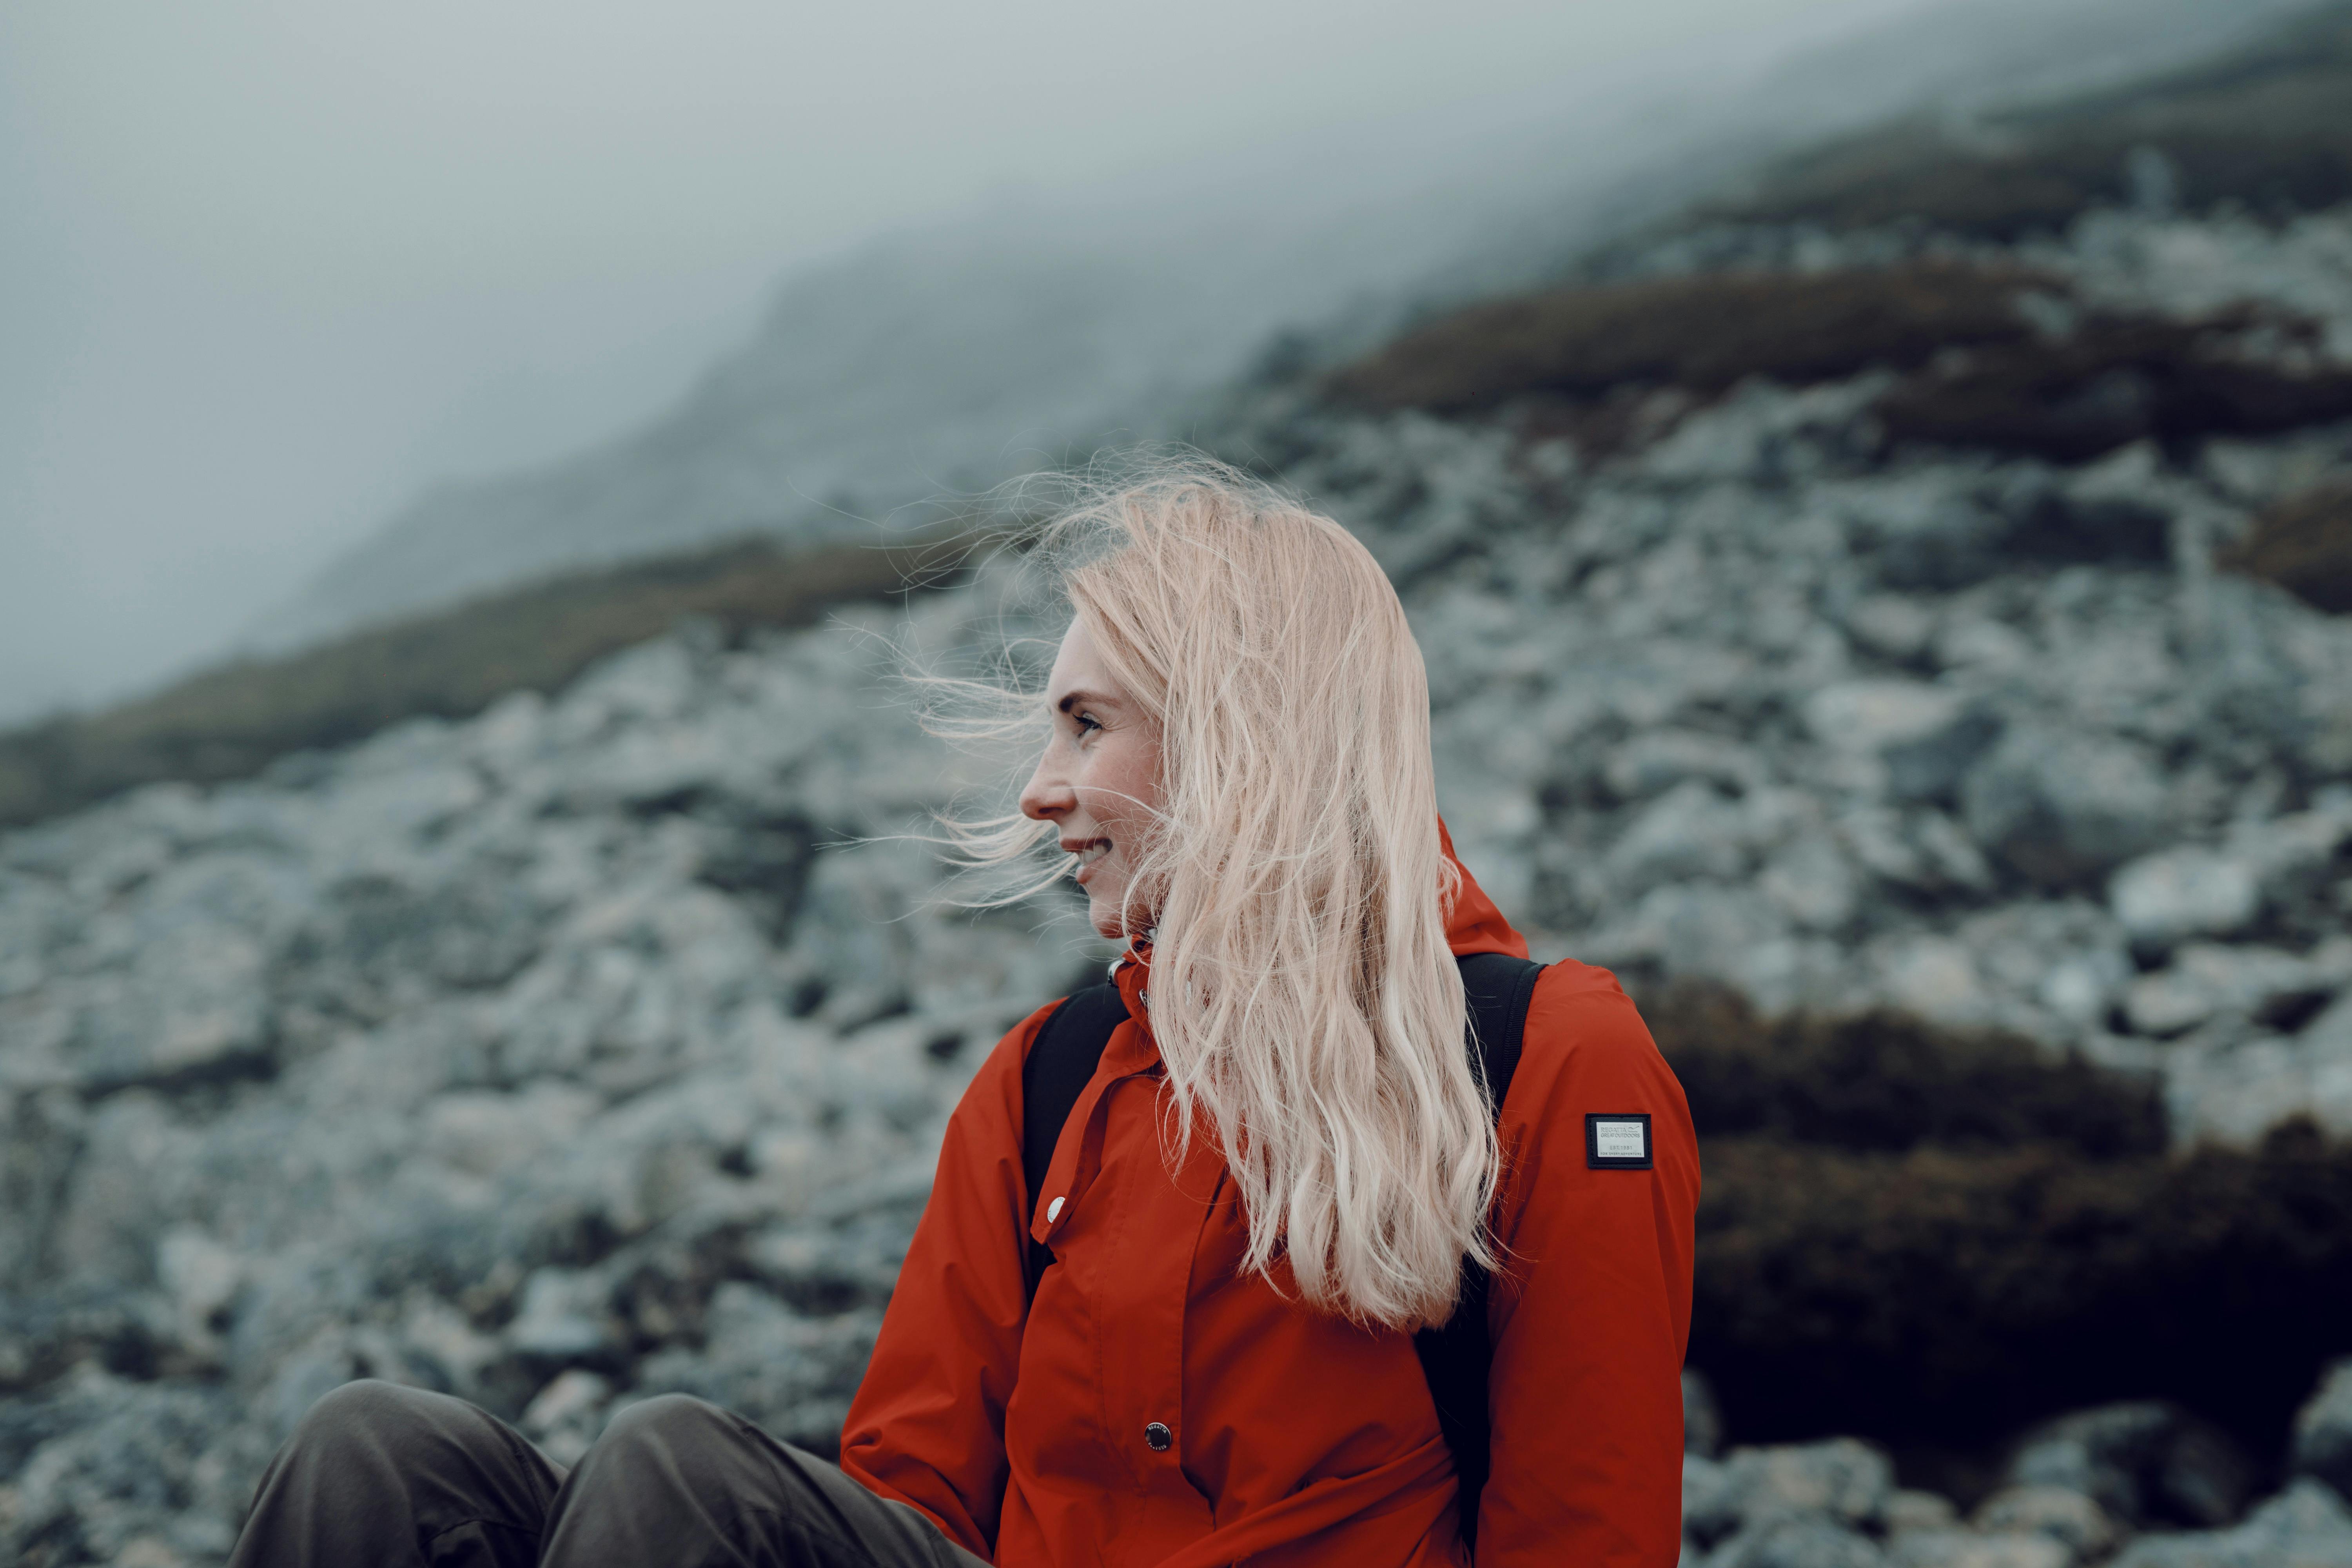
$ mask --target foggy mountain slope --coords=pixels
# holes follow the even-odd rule
[[[1935,144],[1970,143],[1969,129],[1989,116],[2076,104],[2118,89],[2122,97],[2171,71],[2261,48],[2313,13],[2315,0],[2256,0],[2231,6],[2198,0],[2115,0],[2061,8],[2026,0],[1949,5],[1815,50],[1775,70],[1740,99],[1713,107],[1723,121],[1671,159],[1671,171],[1647,167],[1626,173],[1573,212],[1522,206],[1426,283],[1422,299],[1444,300],[1527,286],[1591,264],[1596,243],[1605,259],[1612,239],[1638,249],[1653,225],[1679,228],[1702,221],[1717,205],[1739,206],[1789,169],[1882,147],[1892,131],[1907,136],[1922,124],[1936,131]],[[2321,14],[2342,7],[2317,0]]]
[[[2121,86],[1939,118],[1916,114],[1863,136],[1832,141],[1767,166],[1716,211],[1733,220],[1809,221],[1841,229],[1905,218],[1987,237],[2011,238],[2034,228],[2057,228],[2092,203],[2156,202],[2201,211],[2224,204],[2271,216],[2329,205],[2351,194],[2352,6],[2336,0],[2221,55]]]
[[[1947,7],[1732,89],[1507,106],[1469,138],[1424,123],[1340,149],[1318,143],[1175,173],[1144,185],[1031,202],[885,239],[785,283],[755,341],[713,370],[677,408],[637,433],[538,469],[434,490],[388,523],[255,634],[279,647],[557,569],[688,547],[759,528],[806,538],[843,533],[903,506],[1161,428],[1183,398],[1230,374],[1278,326],[1323,320],[1355,300],[1372,331],[1414,300],[1500,287],[1545,272],[1612,228],[1666,212],[1759,153],[1951,94],[1980,97],[2067,68],[2095,75],[2196,51],[2282,7],[2165,4]]]
[[[327,574],[269,640],[298,640],[572,564],[671,552],[758,530],[815,537],[861,531],[866,517],[931,492],[983,485],[1036,458],[1020,448],[1079,426],[1107,401],[1129,398],[1168,363],[1198,376],[1209,367],[1185,361],[1185,342],[1136,342],[1130,300],[1165,287],[1114,258],[938,249],[910,244],[880,247],[787,289],[756,342],[709,373],[677,409],[646,430],[547,468],[431,493]]]

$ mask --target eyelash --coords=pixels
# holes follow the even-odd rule
[[[1073,715],[1074,721],[1082,738],[1087,731],[1099,730],[1103,727],[1089,715],[1082,712]]]

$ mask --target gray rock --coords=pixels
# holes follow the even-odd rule
[[[2234,826],[2229,837],[2229,850],[2245,860],[2269,899],[2281,903],[2308,895],[2344,873],[2336,858],[2352,837],[2352,804],[2339,800],[2326,806]]]
[[[1874,805],[1853,807],[1837,817],[1836,829],[1858,863],[1874,876],[1903,889],[1943,900],[1986,893],[1995,882],[1992,871],[1976,845],[1942,812],[1930,808],[1902,811]]]
[[[1636,895],[1662,883],[1696,879],[1727,881],[1740,877],[1754,861],[1754,844],[1748,813],[1738,804],[1725,799],[1707,784],[1693,779],[1675,787],[1643,811],[1625,830],[1607,855],[1607,867],[1615,887]]]
[[[2079,886],[2154,846],[2164,832],[2165,795],[2161,775],[2144,750],[2125,741],[2041,728],[2014,730],[1970,773],[1962,788],[1963,819],[1977,840],[2020,875],[2037,884],[2053,889]]]
[[[2299,1411],[2294,1420],[2292,1463],[2295,1470],[2328,1483],[2341,1495],[2352,1499],[2352,1357],[2332,1364],[2317,1389]]]
[[[1948,590],[1977,582],[2000,568],[2000,545],[2014,526],[1998,500],[1980,496],[1973,483],[1915,469],[1840,488],[1835,501],[1852,542],[1868,555],[1879,584],[1896,590]]]
[[[574,1466],[601,1432],[614,1392],[608,1379],[579,1367],[563,1371],[534,1395],[518,1423],[520,1430],[559,1465]]]
[[[2338,1492],[2307,1477],[2255,1510],[2241,1525],[2229,1530],[2142,1536],[2113,1560],[2115,1568],[2352,1568],[2352,1513]]]
[[[1738,792],[1760,786],[1767,779],[1767,768],[1761,758],[1750,748],[1726,738],[1699,731],[1667,730],[1639,734],[1613,750],[1603,763],[1602,775],[1612,795],[1623,800],[1643,800],[1694,778]]]
[[[1897,938],[1879,945],[1872,954],[1877,973],[1876,994],[1899,1010],[1922,1017],[1960,1026],[1988,1023],[1993,1000],[1972,946],[1959,938],[1923,934]]]
[[[1723,1463],[1686,1448],[1684,1456],[1681,1489],[1685,1534],[1705,1547],[1738,1526],[1739,1512],[1731,1496],[1729,1479]]]
[[[1799,927],[1811,931],[1835,932],[1847,927],[1862,906],[1863,882],[1834,837],[1827,832],[1814,831],[1806,833],[1770,857],[1757,879],[1759,890]]]
[[[163,933],[141,951],[122,985],[84,990],[68,1047],[78,1080],[87,1092],[101,1094],[130,1087],[174,1088],[266,1073],[269,1068],[269,1017],[259,982],[267,955],[261,942],[236,928],[191,923]]]
[[[1815,1444],[1734,1449],[1718,1464],[1685,1458],[1685,1527],[1696,1539],[1710,1542],[1735,1530],[1788,1517],[1811,1516],[1842,1531],[1876,1528],[1894,1492],[1892,1466],[1882,1452],[1856,1440],[1843,1438]]]
[[[549,1267],[532,1273],[524,1289],[520,1310],[506,1333],[507,1343],[520,1353],[557,1362],[593,1355],[615,1342],[617,1329],[603,1310],[604,1280],[574,1270]]]
[[[245,1271],[244,1262],[199,1227],[184,1225],[167,1233],[158,1246],[155,1272],[159,1283],[169,1295],[179,1318],[179,1335],[182,1344],[209,1352],[242,1284]]]
[[[2044,1486],[2011,1487],[1997,1492],[1980,1503],[1970,1520],[1975,1529],[1987,1534],[2033,1533],[2045,1536],[2063,1546],[2071,1558],[2095,1562],[2108,1554],[2121,1538],[2122,1531],[2095,1499],[2069,1488]]]
[[[2109,885],[2109,900],[2115,915],[2136,942],[2152,950],[2167,950],[2187,937],[2233,935],[2252,923],[2263,907],[2261,890],[2254,868],[2242,859],[2189,847],[2158,853],[2132,861],[2117,870]]]
[[[1855,641],[1880,657],[1897,663],[1911,663],[1927,650],[1936,632],[1935,611],[1916,599],[1892,594],[1874,594],[1858,600],[1845,614],[1844,627]]]
[[[2035,995],[2044,1007],[2081,1030],[2104,1027],[2117,996],[2133,977],[2131,962],[2121,951],[2093,950],[2068,954],[2045,971]]]
[[[2352,996],[2342,996],[2293,1036],[2260,1032],[2225,1020],[2168,1049],[2166,1094],[2175,1142],[2187,1146],[2202,1140],[2252,1147],[2271,1128],[2290,1118],[2306,1117],[2337,1136],[2352,1135]]]
[[[2008,1487],[2060,1489],[2090,1498],[2113,1520],[2130,1529],[2165,1519],[2212,1527],[2235,1520],[2250,1491],[2252,1466],[2224,1436],[2165,1403],[2134,1402],[2100,1406],[2065,1415],[2036,1428],[2023,1438],[2006,1468]]]
[[[238,1507],[259,1470],[249,1446],[235,1452],[215,1446],[230,1413],[227,1400],[218,1392],[121,1384],[100,1374],[86,1374],[69,1398],[82,1418],[34,1449],[13,1479],[15,1517],[0,1529],[0,1556],[10,1562],[113,1562],[144,1540],[200,1561],[224,1558],[233,1542],[228,1506]]]
[[[2139,977],[2125,989],[2124,1011],[2137,1033],[2158,1037],[2175,1036],[2224,1015],[2257,1019],[2285,1004],[2326,998],[2341,984],[2330,967],[2273,948],[2193,943],[2180,950],[2168,968]]]
[[[1917,682],[1881,679],[1842,683],[1822,689],[1807,700],[1804,711],[1808,727],[1825,745],[1876,757],[1885,768],[1885,791],[1899,801],[1947,800],[1969,769],[2000,733],[2001,720],[1954,689]]]

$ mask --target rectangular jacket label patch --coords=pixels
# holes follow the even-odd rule
[[[1640,1112],[1587,1114],[1585,1121],[1590,1169],[1644,1170],[1653,1168],[1650,1114]]]

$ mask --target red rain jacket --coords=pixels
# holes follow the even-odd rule
[[[1247,1231],[1213,1140],[1202,1134],[1173,1173],[1162,1156],[1160,1063],[1139,1001],[1147,965],[1129,961],[1116,976],[1129,1008],[1066,1122],[1034,1210],[1024,1192],[1022,1062],[1050,1006],[1014,1027],[980,1069],[948,1126],[934,1185],[843,1436],[843,1467],[876,1493],[913,1504],[968,1550],[1006,1568],[1423,1568],[1472,1563],[1457,1528],[1454,1472],[1411,1337],[1312,1311],[1237,1268]],[[1475,1555],[1478,1568],[1541,1564],[1672,1566],[1679,1555],[1682,1425],[1679,1378],[1688,1324],[1698,1163],[1685,1098],[1631,1003],[1607,971],[1564,962],[1540,974],[1499,1125],[1505,1163],[1495,1230],[1511,1262],[1492,1292],[1492,1474],[1483,1494]],[[1586,1114],[1649,1112],[1654,1169],[1590,1169]],[[1528,952],[1525,942],[1466,875],[1448,932],[1455,953]],[[1050,1242],[1058,1262],[1026,1300],[1023,1232]]]

